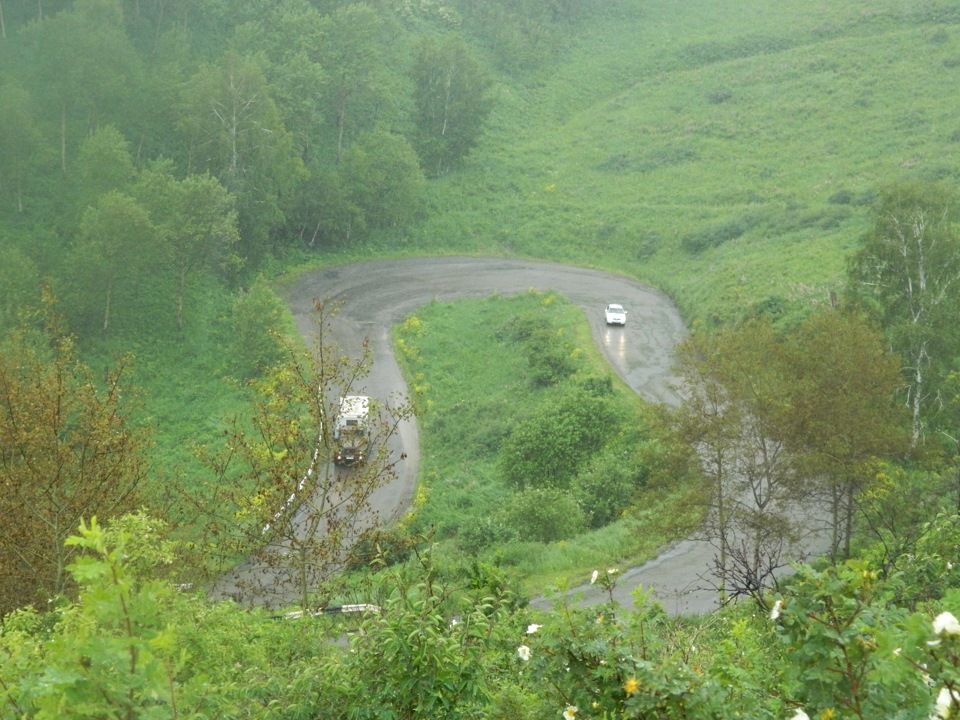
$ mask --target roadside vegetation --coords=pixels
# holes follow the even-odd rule
[[[960,71],[960,11],[954,1],[851,0],[815,7],[801,0],[436,1],[70,0],[0,3],[0,505],[10,527],[0,541],[0,711],[13,717],[462,718],[943,718],[960,716],[960,431],[960,200],[956,187],[960,131],[954,88]],[[694,333],[676,354],[690,396],[674,413],[644,406],[601,366],[576,310],[550,293],[425,306],[394,331],[416,406],[387,409],[384,438],[414,409],[423,409],[423,480],[411,516],[380,534],[360,525],[366,499],[393,476],[387,456],[355,476],[305,474],[330,447],[327,397],[368,371],[367,357],[346,358],[333,346],[305,349],[280,298],[295,274],[357,260],[435,254],[531,257],[618,271],[660,287],[678,303]],[[671,618],[640,589],[632,610],[612,603],[619,569],[696,525],[706,511],[726,600],[743,599],[706,618]],[[783,506],[813,499],[825,508],[833,538],[826,558],[781,580],[785,543],[807,528],[784,523]],[[241,557],[279,572],[301,619],[243,604],[252,588],[216,585]],[[561,598],[550,613],[525,604],[545,586],[594,582],[612,601],[587,609]],[[310,613],[359,598],[377,601],[353,620]],[[746,511],[729,482],[757,501]],[[297,494],[308,476],[318,495]]]

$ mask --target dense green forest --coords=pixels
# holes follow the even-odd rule
[[[817,8],[799,0],[673,3],[666,0],[0,0],[0,506],[7,521],[0,548],[0,717],[315,718],[958,718],[960,710],[960,322],[960,234],[956,81],[960,66],[960,8],[946,0],[846,0]],[[681,408],[652,408],[626,396],[589,355],[581,319],[550,295],[462,310],[436,304],[397,330],[414,387],[378,430],[383,449],[396,424],[434,402],[429,383],[456,382],[470,402],[432,408],[424,445],[438,450],[434,467],[476,468],[463,486],[486,485],[466,502],[456,488],[378,536],[354,528],[369,498],[396,470],[383,454],[347,488],[318,471],[316,493],[337,501],[311,520],[329,531],[307,545],[290,536],[289,493],[329,442],[328,411],[316,389],[348,389],[371,370],[369,356],[345,357],[324,339],[333,308],[317,304],[318,347],[304,348],[280,297],[288,279],[305,270],[372,258],[456,253],[532,257],[613,270],[661,287],[679,304],[694,332],[677,350],[677,372],[690,390]],[[714,518],[723,609],[704,617],[671,617],[639,587],[633,609],[612,602],[623,559],[671,541],[704,516]],[[579,579],[601,588],[610,601],[585,608],[560,592],[551,612],[535,609],[521,573],[548,552],[577,554],[581,542],[619,553]],[[221,600],[213,589],[224,570],[252,556],[283,563],[298,615]],[[782,507],[812,500],[821,503],[833,534],[827,555],[783,578],[782,544],[804,530]],[[536,408],[508,435],[490,425],[481,370]],[[477,386],[451,377],[444,341],[466,321]],[[459,456],[443,456],[444,435],[464,416],[473,424]],[[727,495],[737,472],[758,506],[745,513]],[[357,615],[310,615],[329,603],[369,601]],[[605,425],[618,432],[593,458]],[[545,436],[564,452],[539,453]]]

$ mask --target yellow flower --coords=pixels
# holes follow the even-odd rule
[[[634,677],[630,677],[625,683],[624,690],[627,695],[631,695],[635,693],[639,690],[639,684],[638,680]]]
[[[819,716],[820,720],[833,720],[836,715],[834,708],[830,707],[822,711]]]

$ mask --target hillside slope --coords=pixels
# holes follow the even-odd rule
[[[432,198],[432,216],[414,234],[414,244],[446,251],[520,254],[627,271],[670,292],[691,320],[725,321],[762,308],[790,316],[828,298],[828,291],[842,281],[844,257],[865,227],[877,188],[905,178],[955,179],[960,142],[957,96],[949,91],[960,79],[960,11],[953,4],[858,0],[815,6],[800,1],[744,0],[733,4],[701,0],[680,4],[654,0],[637,10],[613,12],[524,94],[503,89],[494,125],[464,171],[438,184]]]

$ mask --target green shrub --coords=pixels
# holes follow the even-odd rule
[[[844,188],[837,191],[828,198],[828,202],[832,204],[848,205],[852,203],[854,199],[854,193],[848,189]]]
[[[748,224],[742,217],[721,223],[711,225],[688,235],[681,240],[681,246],[684,251],[695,255],[716,247],[741,236],[748,230]]]
[[[617,520],[635,499],[639,490],[645,486],[650,472],[642,459],[628,448],[618,444],[607,448],[593,459],[585,470],[575,478],[572,486],[573,493],[588,528],[597,529]]]
[[[498,514],[497,519],[503,526],[513,528],[521,541],[552,542],[567,539],[579,533],[584,527],[584,517],[572,494],[557,488],[528,488],[515,494],[507,507]]]
[[[281,300],[273,292],[266,281],[258,277],[249,290],[240,294],[234,302],[232,310],[233,340],[233,359],[232,366],[241,377],[253,377],[263,369],[276,363],[282,355],[282,346],[279,340],[287,311]]]
[[[567,378],[577,370],[577,364],[572,354],[572,348],[566,337],[566,331],[555,324],[554,320],[541,307],[536,311],[528,312],[512,317],[503,324],[497,334],[500,338],[519,343],[530,367],[531,379],[536,386],[545,387],[556,384]],[[544,302],[549,303],[551,296],[546,296]]]
[[[712,104],[722,104],[733,99],[733,93],[728,87],[719,87],[707,92],[707,100]]]
[[[610,375],[588,375],[581,377],[577,377],[576,385],[594,397],[611,397],[614,395],[613,382]]]
[[[513,522],[505,522],[505,517],[497,516],[482,515],[472,517],[465,522],[458,535],[459,547],[468,548],[473,552],[487,548],[497,544],[513,542],[520,539],[520,534]]]
[[[576,369],[576,363],[571,355],[569,346],[562,341],[562,335],[551,329],[543,329],[536,332],[527,345],[528,356],[531,372],[531,379],[535,385],[542,387],[554,385],[569,377]]]
[[[503,477],[509,485],[519,489],[531,487],[566,488],[582,466],[602,448],[607,438],[617,433],[618,418],[610,399],[595,396],[579,388],[565,392],[551,402],[545,403],[533,417],[517,426],[504,444],[500,459],[500,467]]]

